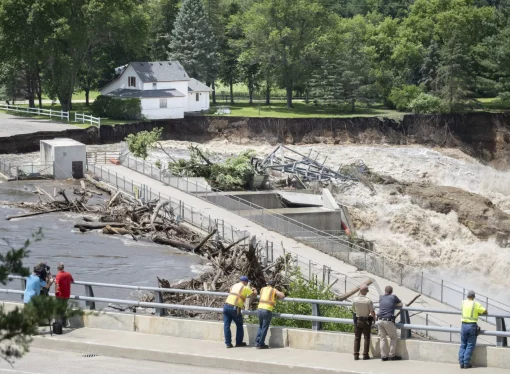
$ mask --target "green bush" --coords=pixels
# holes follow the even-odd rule
[[[113,119],[126,120],[137,120],[142,119],[141,106],[141,101],[137,98],[132,98],[122,99],[99,95],[92,104],[91,107],[93,115],[100,117],[105,117]]]
[[[444,113],[448,111],[447,105],[444,101],[437,97],[429,94],[422,93],[416,98],[411,102],[410,107],[413,113],[417,114],[438,113]]]
[[[290,284],[288,290],[284,291],[287,297],[323,300],[335,300],[334,294],[330,291],[324,292],[324,286],[320,283],[311,282],[304,280],[301,276],[301,270],[298,268],[293,270],[291,277],[293,280]],[[282,302],[277,302],[274,311],[276,313],[289,314],[312,315],[312,306],[308,303]],[[352,319],[352,312],[350,308],[336,306],[320,305],[320,312],[322,317]],[[271,325],[299,328],[311,329],[313,322],[275,318],[271,321]],[[354,331],[353,325],[334,323],[322,323],[323,330],[333,331],[350,332]],[[248,318],[248,322],[258,324],[258,318],[253,316]]]
[[[422,92],[421,88],[413,85],[407,85],[400,88],[393,88],[389,96],[389,99],[392,105],[394,105],[397,110],[402,111],[407,111],[411,110],[411,105],[412,101],[416,99]]]

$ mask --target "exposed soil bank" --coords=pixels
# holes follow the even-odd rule
[[[418,144],[459,148],[465,152],[498,168],[508,168],[510,164],[510,114],[473,113],[462,115],[407,115],[400,121],[384,118],[367,117],[345,118],[317,118],[287,119],[265,118],[211,117],[198,117],[194,116],[176,120],[153,121],[121,125],[101,127],[101,143],[115,143],[121,141],[129,134],[158,127],[163,127],[163,139],[201,142],[221,138],[238,143],[247,143],[257,140],[271,143],[304,144],[322,143],[333,144],[382,144],[401,145]],[[0,153],[11,153],[35,151],[39,149],[39,141],[56,137],[68,137],[87,144],[97,144],[99,140],[96,128],[52,132],[43,132],[0,138]]]

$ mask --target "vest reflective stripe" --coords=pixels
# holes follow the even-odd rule
[[[276,303],[276,289],[275,289],[271,287],[264,287],[261,291],[260,299],[258,308],[267,310],[271,311],[273,310]]]
[[[243,283],[237,283],[231,288],[230,293],[226,300],[226,303],[235,306],[241,307],[243,306],[247,296],[243,296],[243,292],[245,287]],[[237,305],[239,301],[242,301],[241,305]]]
[[[475,317],[475,313],[476,303],[473,299],[471,307],[471,309],[469,305],[465,305],[468,300],[464,300],[462,304],[462,322],[477,322],[478,320],[478,314],[477,312]]]

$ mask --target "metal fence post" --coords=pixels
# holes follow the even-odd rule
[[[311,281],[312,279],[312,263],[310,259],[309,262],[309,275],[308,280]]]
[[[497,331],[501,331],[506,332],[506,326],[504,318],[498,317],[496,317],[496,327]],[[500,347],[508,347],[507,337],[497,337],[497,346]]]
[[[92,286],[88,285],[85,285],[85,292],[87,297],[94,297],[94,294]],[[86,305],[89,310],[95,310],[95,302],[93,301],[86,301]]]
[[[441,280],[441,297],[440,301],[443,302],[444,285],[444,280]]]
[[[424,277],[423,272],[422,270],[421,276],[421,280],[420,293],[423,293],[423,283]]]
[[[162,304],[164,303],[161,292],[157,291],[155,292],[156,302],[156,303],[160,303]],[[155,314],[161,317],[165,315],[166,310],[162,308],[155,308]]]
[[[406,310],[401,310],[400,319],[400,323],[403,324],[410,324],[410,316],[408,311]],[[401,331],[401,339],[404,340],[411,338],[411,330],[402,328]]]
[[[25,277],[24,276],[21,280],[21,290],[25,292],[26,286],[27,281]],[[24,294],[22,294],[21,297],[22,301],[24,298]]]
[[[312,304],[312,316],[320,317],[320,308],[319,304]],[[315,331],[320,331],[322,328],[322,323],[317,321],[313,321],[312,324],[312,330]]]

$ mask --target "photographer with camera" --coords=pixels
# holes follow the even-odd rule
[[[44,263],[40,263],[34,267],[33,272],[26,280],[26,287],[23,300],[25,304],[29,303],[34,296],[39,296],[43,291],[43,294],[48,295],[49,289],[53,283],[53,279],[50,272],[50,267]]]

